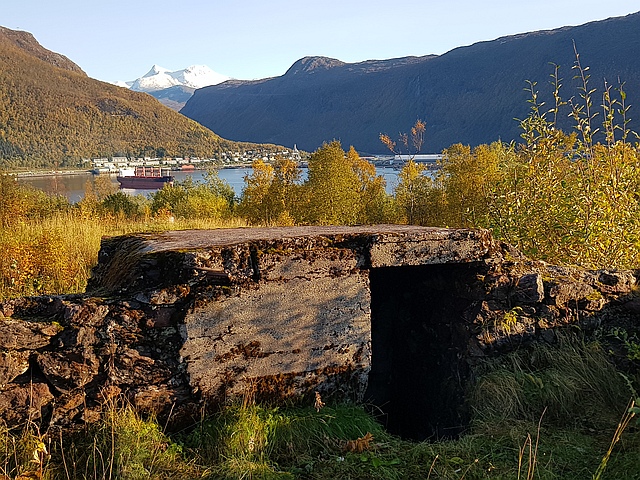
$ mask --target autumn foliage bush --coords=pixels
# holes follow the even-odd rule
[[[121,192],[115,192],[100,181],[87,188],[82,201],[72,206],[64,197],[51,196],[16,181],[8,176],[0,175],[0,298],[56,293],[76,293],[84,291],[91,269],[96,263],[102,237],[135,232],[193,228],[218,228],[222,226],[243,226],[244,222],[232,218],[228,195],[230,187],[214,180],[204,185],[191,184],[183,187],[177,186],[179,194],[167,197],[167,192],[157,192],[163,203],[156,212],[152,212],[153,201],[140,197],[131,197]]]
[[[376,174],[374,165],[360,157],[352,146],[347,152],[337,140],[325,144],[312,154],[308,162],[308,177],[302,181],[300,170],[295,162],[285,159],[279,159],[272,165],[259,160],[253,162],[252,173],[245,178],[245,187],[237,212],[253,224],[274,225],[311,224],[322,225],[345,225],[381,223],[395,221],[396,215],[392,197],[386,193],[384,177]]]
[[[552,76],[553,102],[550,108],[540,101],[535,83],[529,83],[531,109],[528,117],[521,121],[523,143],[497,142],[472,148],[459,144],[446,149],[438,172],[428,180],[415,173],[416,165],[410,161],[401,173],[395,197],[409,223],[435,226],[488,228],[497,237],[512,244],[530,256],[556,263],[568,263],[597,268],[636,268],[640,260],[640,178],[637,173],[640,166],[640,146],[630,141],[633,133],[627,130],[629,108],[622,84],[615,90],[605,84],[600,111],[593,108],[594,90],[589,87],[589,77],[576,56],[576,77],[580,83],[579,94],[566,102],[561,99],[557,66]],[[557,128],[557,120],[567,109],[575,124],[574,132],[566,133]],[[421,192],[412,197],[406,192]]]

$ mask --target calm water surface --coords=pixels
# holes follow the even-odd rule
[[[83,173],[72,175],[60,175],[25,177],[20,177],[18,181],[31,185],[50,194],[57,194],[65,196],[74,204],[83,198],[87,184],[92,185],[97,176],[91,173]],[[227,182],[234,190],[237,196],[241,196],[244,185],[244,177],[252,172],[252,168],[230,168],[217,170],[219,178]],[[387,185],[387,192],[392,194],[397,182],[397,171],[392,168],[376,167],[377,173],[385,178]],[[196,171],[188,172],[176,171],[171,173],[177,181],[184,180],[187,176],[191,176],[195,182],[203,182],[207,171]],[[141,194],[147,196],[154,191],[151,190],[121,189],[125,193],[132,195]],[[103,174],[100,176],[108,176],[113,184],[117,187],[119,186],[115,174],[108,175]],[[302,176],[306,179],[307,169],[302,169]]]

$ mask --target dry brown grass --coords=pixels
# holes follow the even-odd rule
[[[132,220],[121,218],[83,217],[72,211],[45,218],[26,220],[0,230],[0,299],[29,295],[76,293],[83,292],[92,269],[97,262],[101,238],[137,232],[154,232],[170,230],[195,229],[213,229],[246,226],[243,220],[237,219],[222,220],[216,219],[188,219],[150,218],[143,220]]]

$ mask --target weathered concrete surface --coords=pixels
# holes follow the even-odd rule
[[[280,257],[316,250],[324,256],[332,253],[334,249],[347,249],[353,251],[359,268],[367,268],[385,266],[417,265],[426,263],[450,263],[478,261],[491,256],[498,248],[487,230],[457,230],[399,225],[377,225],[373,226],[289,227],[230,229],[185,231],[172,231],[159,234],[139,234],[103,243],[93,280],[87,290],[112,293],[175,285],[177,281],[192,283],[198,276],[216,279],[218,283],[226,281],[236,284],[251,279],[259,279],[264,266],[260,265],[259,256],[263,253],[281,253]]]
[[[304,394],[316,385],[316,380],[307,381],[307,375],[330,373],[357,376],[351,380],[365,386],[370,360],[370,301],[366,275],[354,274],[338,278],[328,277],[314,279],[293,278],[285,282],[271,282],[259,289],[242,293],[194,309],[187,314],[181,330],[185,344],[180,352],[187,364],[187,371],[193,384],[197,385],[205,396],[214,396],[227,387],[226,395],[241,395],[252,382],[271,383],[268,389],[269,397],[277,390],[279,398]],[[242,375],[242,384],[235,384],[229,380]],[[360,397],[365,390],[361,387],[355,389],[356,396]]]
[[[195,297],[195,303],[186,314],[180,328],[184,344],[180,352],[193,388],[206,398],[238,397],[253,389],[261,399],[297,398],[317,390],[324,394],[340,395],[362,400],[366,388],[371,359],[369,269],[384,266],[405,266],[429,263],[476,262],[492,254],[497,248],[487,232],[383,225],[372,227],[309,227],[177,232],[169,232],[159,235],[138,235],[136,248],[115,251],[92,283],[93,288],[108,290],[130,288],[120,280],[114,282],[115,270],[122,272],[122,258],[130,258],[133,249],[145,271],[129,268],[131,285],[155,289],[146,301],[155,304],[173,303],[181,296],[165,289],[177,283],[188,284],[181,291]],[[167,263],[173,271],[169,277],[164,269]],[[108,252],[103,248],[103,262]],[[140,294],[135,298],[145,301]]]
[[[422,412],[426,406],[397,404],[394,389],[404,398],[429,397],[449,412],[428,420],[437,433],[445,421],[462,422],[457,416],[468,369],[483,356],[498,354],[536,340],[553,341],[553,328],[578,322],[585,329],[623,321],[640,328],[640,304],[632,290],[636,282],[634,272],[588,271],[531,261],[506,245],[494,241],[487,231],[380,225],[363,227],[307,227],[168,232],[105,239],[86,295],[15,299],[0,304],[0,418],[12,424],[41,419],[53,426],[93,421],[110,399],[124,394],[137,408],[176,419],[200,412],[202,405],[215,406],[247,395],[272,402],[307,398],[319,390],[325,400],[345,398],[396,402],[394,410]],[[443,389],[419,394],[429,381]]]

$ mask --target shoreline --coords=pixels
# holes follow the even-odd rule
[[[87,174],[99,175],[110,174],[117,174],[117,171],[112,172],[96,173],[91,169],[76,169],[72,170],[52,170],[17,172],[16,171],[10,172],[0,172],[0,175],[5,174],[17,178],[49,177],[52,176],[80,175]],[[225,165],[212,167],[216,170],[225,169],[234,169],[251,168],[251,164],[238,164],[234,165]],[[195,169],[176,170],[168,169],[172,172],[183,172],[188,173],[192,171],[203,171],[209,168],[193,168]]]
[[[74,175],[80,175],[89,173],[93,172],[90,170],[63,170],[59,171],[44,171],[14,172],[10,172],[6,174],[17,178],[23,178],[55,176]]]

